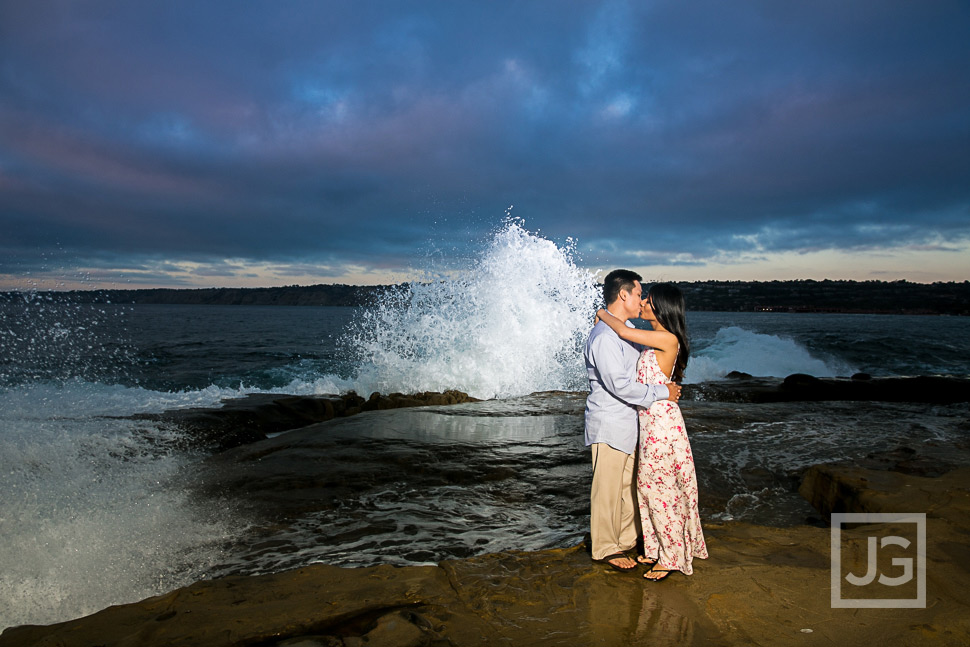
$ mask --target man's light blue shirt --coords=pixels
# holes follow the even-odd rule
[[[589,381],[590,393],[587,399],[585,414],[585,444],[605,443],[618,450],[631,455],[635,452],[638,438],[638,423],[637,406],[648,407],[652,402],[668,398],[670,390],[664,385],[645,385],[636,381],[636,367],[640,352],[634,345],[621,339],[609,326],[601,321],[596,323],[587,340],[584,355]],[[633,327],[628,320],[625,325]]]

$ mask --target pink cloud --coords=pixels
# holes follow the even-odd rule
[[[64,127],[54,127],[40,123],[25,115],[17,115],[11,119],[8,111],[3,120],[8,126],[2,129],[8,150],[18,160],[17,165],[39,168],[43,175],[54,175],[109,190],[184,199],[213,198],[217,193],[214,188],[198,178],[167,168],[164,162],[141,159],[131,153],[123,153],[109,143],[97,140],[88,134]]]

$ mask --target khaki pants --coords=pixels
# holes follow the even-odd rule
[[[636,546],[638,531],[637,527],[638,515],[637,499],[633,483],[635,457],[615,449],[604,443],[591,444],[593,473],[591,492],[590,517],[592,558],[598,560],[613,554],[629,551]]]

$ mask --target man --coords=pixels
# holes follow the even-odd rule
[[[654,401],[668,399],[677,402],[682,388],[678,385],[644,385],[636,381],[636,371],[639,349],[621,338],[603,322],[597,322],[589,336],[584,353],[590,388],[585,411],[585,444],[591,447],[593,471],[590,511],[592,559],[606,563],[617,570],[628,571],[636,568],[637,562],[627,553],[636,547],[638,508],[633,476],[638,435],[638,406],[647,407]],[[641,277],[634,272],[620,269],[608,274],[603,284],[604,298],[608,312],[632,326],[628,320],[639,316],[642,292]]]

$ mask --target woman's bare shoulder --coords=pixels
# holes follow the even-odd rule
[[[674,333],[667,331],[657,331],[659,335],[661,335],[662,342],[657,345],[656,349],[661,352],[674,352],[678,350],[679,345],[679,341],[677,337]]]

